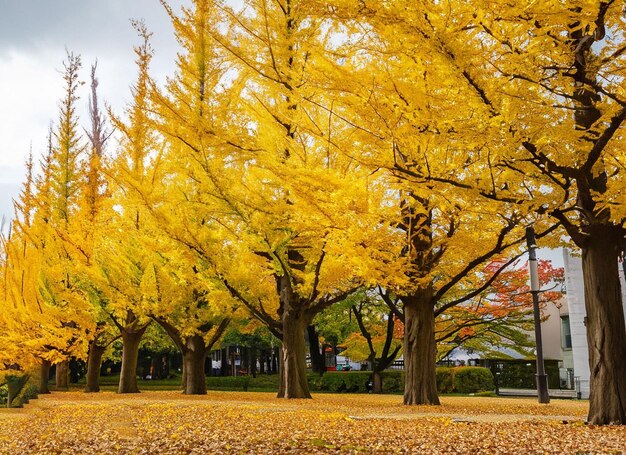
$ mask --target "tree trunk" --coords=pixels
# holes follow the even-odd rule
[[[102,360],[106,347],[98,345],[95,341],[91,341],[89,348],[87,370],[85,393],[96,393],[100,391],[99,383]]]
[[[280,387],[278,395],[279,398],[311,398],[306,375],[306,357],[305,334],[307,322],[303,316],[291,309],[285,311],[283,315],[281,364],[280,365]]]
[[[434,333],[434,308],[432,302],[432,293],[427,290],[411,296],[401,298],[404,305],[405,323],[403,358],[404,356],[405,380],[404,404],[409,405],[418,404],[430,404],[439,405],[440,403],[437,395],[435,366],[436,356],[436,345]]]
[[[61,362],[56,365],[56,371],[55,375],[56,381],[56,390],[69,390],[69,361],[67,360],[62,362]]]
[[[180,389],[184,391],[186,386],[187,380],[186,368],[185,367],[184,354],[183,357],[182,367],[181,376],[181,382]]]
[[[382,394],[383,392],[383,381],[381,372],[379,371],[374,370],[373,373],[373,387],[372,392],[378,394]]]
[[[278,352],[281,348],[274,348],[272,349],[271,358],[271,373],[273,374],[277,374],[279,370],[279,364],[280,362]]]
[[[50,394],[49,385],[49,381],[51,365],[51,362],[47,360],[41,360],[40,371],[39,394]]]
[[[139,347],[141,339],[146,329],[138,331],[123,331],[122,334],[123,347],[122,358],[122,364],[118,389],[118,393],[139,393],[137,382],[137,370]]]
[[[203,338],[197,334],[186,339],[183,351],[183,355],[185,378],[183,393],[189,395],[202,395],[207,393],[206,378],[204,369],[206,360],[207,349]]]
[[[252,348],[250,349],[249,358],[250,365],[249,374],[254,378],[258,377],[257,376],[257,353],[256,349]]]
[[[587,340],[589,353],[590,375],[590,396],[588,422],[596,425],[613,424],[626,424],[626,331],[618,271],[618,260],[620,236],[620,230],[612,226],[601,226],[592,231],[587,244],[583,249],[582,259],[585,296]]]
[[[260,351],[259,360],[259,372],[261,375],[265,373],[265,365],[267,357],[265,353],[266,352],[262,350]]]
[[[213,376],[213,372],[212,357],[211,353],[208,353],[207,356],[205,366],[205,375],[209,376]]]
[[[229,359],[229,351],[228,347],[221,349],[221,376],[227,376],[229,375],[228,371]]]
[[[325,360],[324,355],[321,351],[319,340],[319,336],[316,329],[315,325],[308,325],[307,330],[311,360],[312,371],[321,375],[325,372]]]

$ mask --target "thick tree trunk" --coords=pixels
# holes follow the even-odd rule
[[[618,271],[618,259],[621,230],[611,226],[596,228],[592,231],[587,244],[583,249],[582,261],[585,293],[586,323],[590,370],[590,397],[588,422],[592,424],[626,424],[626,331]]]
[[[401,298],[404,305],[405,325],[403,358],[404,356],[405,380],[404,404],[408,405],[419,404],[428,404],[439,405],[440,403],[437,395],[435,366],[436,358],[436,346],[434,332],[434,308],[432,302],[432,293],[428,290],[415,295]]]
[[[307,380],[306,369],[306,357],[305,334],[307,322],[303,316],[291,310],[283,314],[281,365],[280,373],[280,386],[278,396],[280,398],[311,398]]]
[[[98,345],[95,341],[92,341],[89,347],[86,382],[85,392],[90,393],[96,393],[100,391],[99,383],[102,360],[106,347]]]
[[[50,394],[49,385],[49,381],[51,365],[51,362],[47,360],[41,360],[40,369],[39,393],[40,394]]]
[[[69,361],[67,360],[56,364],[56,372],[55,376],[56,380],[56,390],[69,390]]]
[[[138,331],[123,331],[122,334],[123,347],[122,358],[122,364],[118,389],[118,393],[139,393],[137,382],[137,369],[139,348],[140,342],[145,330]]]
[[[185,378],[183,393],[189,395],[202,395],[207,393],[205,370],[205,366],[207,350],[204,340],[201,336],[197,335],[189,337],[185,340],[185,345],[183,349],[183,355]]]

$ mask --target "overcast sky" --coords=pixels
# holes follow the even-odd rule
[[[81,55],[83,64],[82,80],[88,82],[90,66],[97,58],[100,97],[119,112],[130,97],[129,89],[136,75],[132,45],[139,43],[136,33],[130,24],[130,18],[143,19],[153,34],[154,59],[152,67],[154,76],[161,80],[172,71],[177,48],[169,18],[158,0],[0,0],[0,215],[12,216],[12,200],[18,193],[24,174],[24,162],[32,144],[34,157],[38,160],[45,148],[47,128],[51,121],[56,122],[59,100],[63,94],[64,87],[61,72],[67,50]],[[86,112],[88,88],[87,83],[82,88],[79,108]],[[169,4],[177,11],[184,0],[170,0]]]

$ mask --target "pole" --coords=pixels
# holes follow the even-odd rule
[[[541,318],[539,306],[539,297],[540,287],[538,275],[538,267],[537,263],[535,233],[533,227],[528,227],[526,230],[526,236],[529,255],[529,267],[531,290],[533,305],[534,322],[536,345],[536,383],[538,395],[538,402],[546,404],[550,402],[548,387],[547,376],[545,372],[544,364],[542,340],[541,325]]]

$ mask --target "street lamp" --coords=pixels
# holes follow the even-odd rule
[[[529,267],[531,291],[533,302],[534,323],[536,344],[536,383],[538,394],[538,402],[547,404],[550,400],[548,390],[547,376],[545,373],[543,354],[541,326],[541,318],[539,306],[539,297],[540,287],[538,275],[538,267],[536,253],[536,248],[535,233],[533,227],[526,227],[526,237],[529,255]]]

